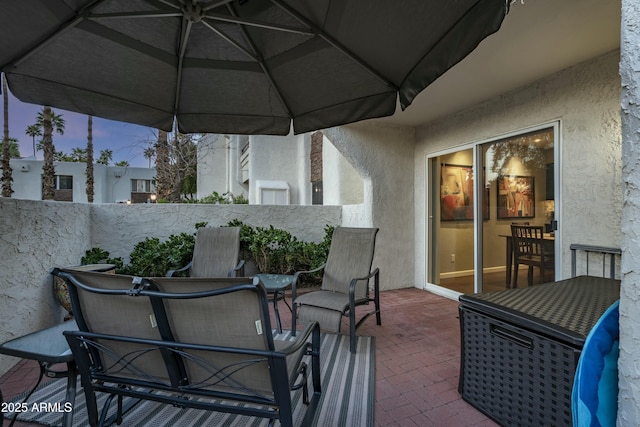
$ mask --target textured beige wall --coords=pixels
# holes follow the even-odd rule
[[[622,80],[621,106],[622,110],[622,130],[624,197],[622,232],[622,286],[620,308],[620,337],[618,426],[638,425],[640,418],[640,261],[640,196],[640,59],[638,47],[640,43],[640,3],[636,0],[622,0],[621,50],[620,73]]]
[[[324,130],[324,134],[355,169],[364,181],[364,209],[357,207],[345,207],[343,225],[351,221],[364,226],[374,226],[380,229],[377,237],[374,264],[380,267],[380,287],[384,290],[416,286],[413,280],[414,260],[414,232],[413,228],[414,214],[413,174],[412,167],[414,154],[413,150],[415,138],[413,129],[364,121],[360,123]]]
[[[90,223],[90,205],[59,202],[48,202],[0,198],[0,278],[0,342],[62,322],[64,313],[54,299],[52,288],[52,279],[48,272],[54,266],[77,264],[80,258],[89,247]],[[13,357],[3,356],[0,359],[0,373],[4,372],[19,360]]]
[[[157,237],[163,240],[172,234],[183,232],[191,233],[195,231],[195,223],[207,222],[209,226],[219,226],[227,224],[236,218],[255,227],[266,227],[270,225],[287,230],[300,239],[307,241],[320,241],[324,236],[324,225],[339,225],[341,221],[341,206],[300,206],[238,205],[180,204],[136,205],[108,204],[92,210],[92,246],[99,247],[110,252],[111,256],[120,256],[126,259],[135,245],[146,237]]]
[[[235,218],[255,226],[283,228],[304,241],[320,241],[324,236],[324,226],[341,224],[342,210],[340,206],[282,206],[157,204],[159,205],[87,204],[36,201],[0,198],[0,284],[0,342],[59,323],[63,318],[64,312],[55,301],[52,290],[52,278],[48,273],[51,267],[77,265],[87,249],[98,247],[109,251],[111,256],[127,258],[135,244],[149,237],[157,237],[163,240],[171,234],[195,231],[195,223],[206,221],[211,226],[225,225]],[[19,359],[0,355],[0,375],[10,368]]]
[[[427,155],[458,146],[490,139],[531,127],[560,121],[560,156],[555,162],[560,171],[560,206],[556,207],[556,217],[560,222],[560,229],[556,236],[560,241],[562,264],[561,277],[568,277],[570,270],[570,243],[580,243],[619,247],[621,239],[622,184],[620,110],[619,112],[620,80],[618,73],[619,52],[615,51],[592,60],[567,69],[528,86],[471,108],[417,130],[415,158],[416,266],[416,283],[423,284],[426,280],[425,265],[426,253],[425,176]]]

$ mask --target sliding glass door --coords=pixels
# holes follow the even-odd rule
[[[511,224],[543,227],[545,253],[555,257],[555,160],[555,127],[547,127],[490,142],[481,145],[481,150],[485,173],[484,182],[489,207],[487,217],[483,218],[482,227],[483,290],[488,291],[512,288],[514,281],[513,245],[511,239]],[[532,284],[553,280],[555,276],[555,263],[546,263],[542,277],[540,268],[533,268]],[[521,265],[518,274],[518,286],[523,287],[528,285],[528,266]]]
[[[474,286],[475,269],[474,246],[474,173],[473,160],[474,150],[471,148],[432,158],[430,162],[431,175],[435,185],[432,199],[430,216],[432,220],[431,228],[433,236],[431,250],[432,255],[431,268],[432,283],[453,291],[463,293],[473,292]]]
[[[510,136],[473,145],[464,149],[428,158],[429,195],[428,200],[428,235],[427,282],[453,294],[507,289],[513,286],[515,272],[511,236],[511,224],[518,224],[543,227],[546,251],[555,257],[555,230],[557,226],[555,211],[557,193],[556,160],[558,123]],[[554,280],[556,263],[546,265],[542,277],[539,268],[533,268],[532,284]],[[521,265],[518,277],[518,287],[528,286],[528,268]]]

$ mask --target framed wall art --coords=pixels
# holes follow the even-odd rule
[[[535,217],[535,201],[534,180],[534,176],[506,175],[502,175],[497,178],[497,219],[527,218],[531,218]]]
[[[441,171],[440,201],[441,213],[440,217],[442,221],[473,220],[473,166],[441,164]]]

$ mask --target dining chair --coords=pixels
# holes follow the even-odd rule
[[[537,267],[540,271],[540,283],[545,282],[545,273],[554,268],[554,254],[545,245],[542,226],[532,226],[511,224],[514,260],[514,267],[513,288],[517,287],[518,280],[519,264],[528,265],[528,286],[533,285],[533,269]]]

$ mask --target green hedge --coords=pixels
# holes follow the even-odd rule
[[[329,225],[325,226],[325,236],[320,243],[300,241],[288,231],[269,226],[268,228],[254,227],[234,219],[226,225],[241,228],[241,250],[240,257],[248,263],[254,261],[261,273],[292,274],[296,271],[313,270],[326,262],[334,227]],[[89,249],[81,260],[82,264],[103,263],[115,264],[117,273],[139,276],[156,277],[165,275],[167,271],[185,266],[192,258],[195,241],[195,234],[183,233],[171,235],[165,242],[155,238],[148,238],[136,244],[130,255],[130,264],[124,265],[122,258],[109,258],[109,253],[99,248]],[[306,280],[303,286],[319,284],[320,274]],[[197,223],[196,229],[208,225],[205,223]]]

